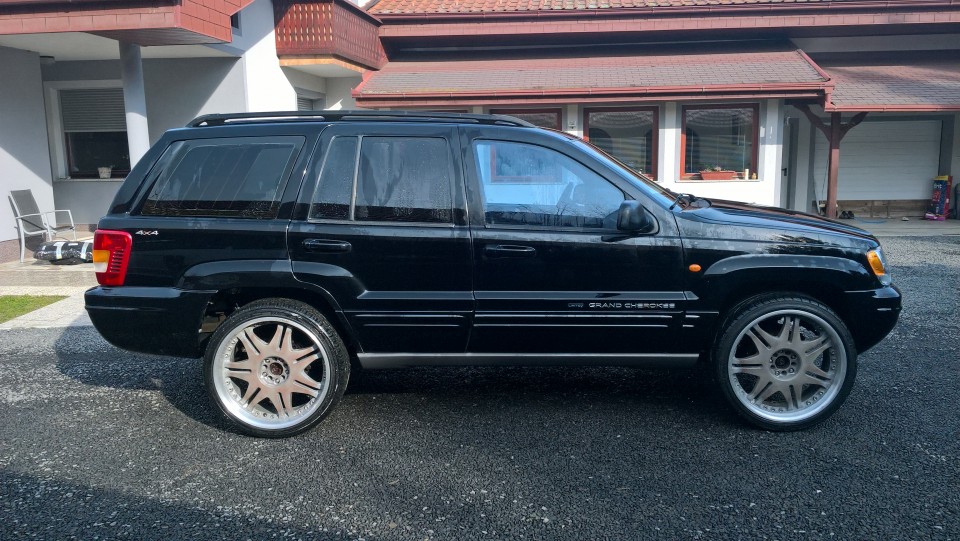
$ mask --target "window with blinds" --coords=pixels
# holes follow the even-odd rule
[[[130,166],[122,88],[90,88],[86,89],[64,89],[59,92],[60,110],[68,173],[71,178],[106,178],[123,177],[129,172]]]
[[[307,111],[322,110],[325,106],[325,101],[324,96],[314,97],[299,93],[297,95],[297,111]]]

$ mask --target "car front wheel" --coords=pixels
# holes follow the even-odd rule
[[[853,339],[845,324],[830,308],[810,298],[789,296],[766,296],[752,299],[740,305],[726,321],[714,351],[714,358],[718,381],[727,400],[739,414],[756,426],[769,430],[797,430],[813,426],[831,416],[842,404],[853,386],[857,365],[857,355]]]

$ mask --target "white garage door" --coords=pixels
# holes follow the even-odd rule
[[[896,121],[864,122],[850,131],[842,141],[841,148],[838,200],[894,200],[927,199],[931,198],[932,180],[938,173],[939,167],[942,121]],[[828,148],[826,138],[818,133],[815,160],[816,195],[818,199],[826,199],[826,180]]]

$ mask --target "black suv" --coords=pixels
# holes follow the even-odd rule
[[[204,358],[204,381],[214,403],[247,434],[275,437],[297,434],[318,423],[341,398],[352,370],[427,365],[608,365],[694,367],[713,372],[731,406],[752,423],[771,430],[800,429],[824,420],[838,409],[853,386],[858,356],[890,333],[902,307],[877,240],[865,231],[812,215],[671,193],[580,139],[505,116],[350,111],[346,112],[209,115],[166,133],[132,170],[96,231],[94,259],[100,285],[86,293],[86,307],[98,331],[114,345],[133,351]]]

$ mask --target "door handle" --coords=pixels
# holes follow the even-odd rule
[[[311,252],[336,253],[342,253],[349,252],[352,247],[350,243],[345,241],[322,239],[305,239],[302,244],[305,250]]]
[[[484,250],[485,254],[489,257],[499,258],[512,257],[520,258],[525,257],[534,257],[536,254],[536,249],[532,247],[516,245],[487,245]]]

